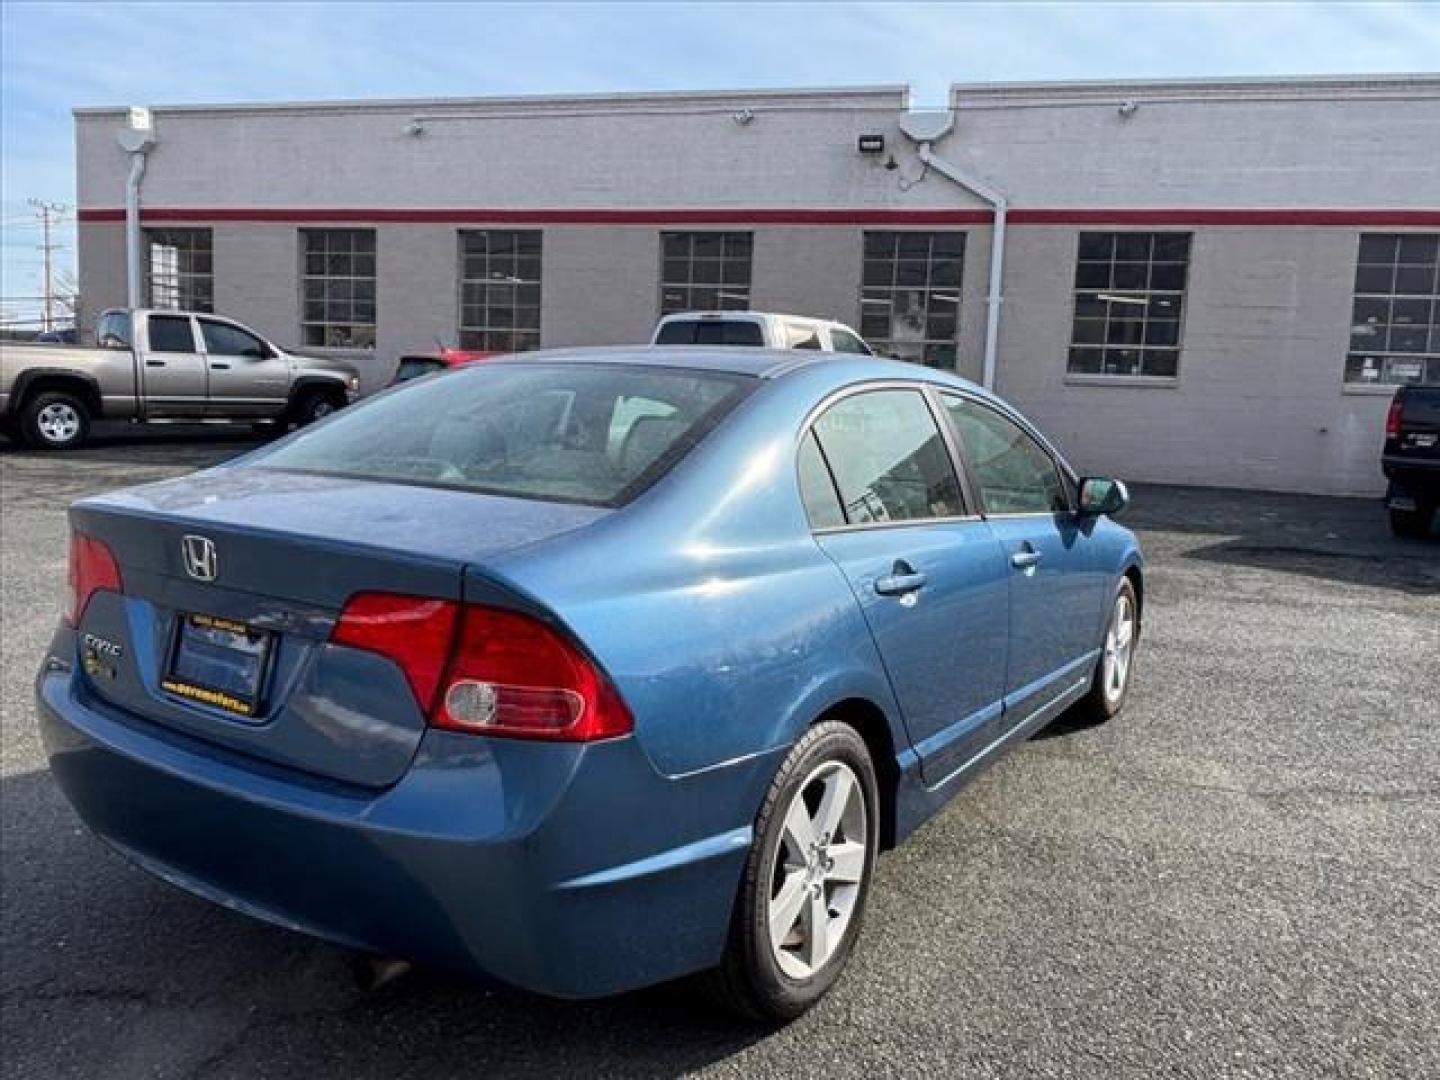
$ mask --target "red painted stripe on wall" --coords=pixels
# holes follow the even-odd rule
[[[1116,209],[1037,209],[1021,208],[1010,210],[1009,221],[1017,224],[1098,225],[1184,225],[1207,226],[1314,227],[1410,227],[1440,226],[1440,210],[1386,209],[1227,209],[1216,208]]]
[[[805,225],[946,226],[990,223],[990,211],[965,209],[663,209],[478,209],[156,207],[141,210],[144,222],[200,222],[412,224]],[[1010,210],[1009,221],[1017,225],[1207,226],[1256,227],[1440,227],[1440,209],[1274,209],[1160,208],[1140,209],[1020,208]],[[124,208],[83,208],[77,213],[81,222],[123,222]]]
[[[930,225],[983,224],[991,219],[989,211],[958,209],[888,210],[844,209],[556,209],[552,208],[506,209],[254,208],[143,208],[142,219],[159,222],[260,222],[385,224],[389,223],[581,224],[656,225],[686,224],[705,225],[788,225],[885,224]],[[124,209],[79,210],[80,221],[124,221]]]

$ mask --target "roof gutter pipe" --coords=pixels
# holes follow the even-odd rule
[[[116,134],[120,146],[130,157],[130,169],[127,177],[125,197],[125,233],[127,280],[127,306],[133,309],[142,307],[141,270],[142,266],[141,255],[142,245],[140,215],[142,181],[146,170],[148,152],[156,144],[149,109],[131,108],[129,116],[129,125]]]
[[[995,390],[1002,293],[1008,201],[1001,192],[933,151],[932,143],[949,133],[953,125],[953,114],[947,111],[935,113],[911,113],[901,117],[900,126],[903,133],[917,144],[917,153],[922,163],[989,204],[993,212],[988,293],[986,299],[987,311],[982,373],[982,385],[989,390]]]

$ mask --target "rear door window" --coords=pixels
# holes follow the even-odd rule
[[[169,316],[151,315],[148,322],[149,348],[151,352],[162,353],[192,353],[196,351],[191,322],[189,316]]]
[[[838,488],[846,520],[851,524],[903,521],[960,515],[964,513],[958,480],[947,448],[924,396],[919,390],[897,388],[864,392],[847,397],[830,407],[812,426]]]
[[[263,467],[394,482],[424,484],[503,495],[606,506],[621,506],[667,472],[759,383],[749,376],[637,365],[500,363],[466,368],[346,410],[291,442],[279,444],[256,462]]]
[[[828,466],[823,458],[815,435],[812,431],[807,433],[802,441],[798,457],[799,486],[807,517],[812,527],[817,529],[841,526],[847,522]]]

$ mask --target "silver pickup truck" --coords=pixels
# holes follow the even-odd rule
[[[213,315],[173,311],[116,309],[101,314],[96,331],[97,348],[58,345],[0,344],[0,433],[22,439],[36,448],[54,450],[74,448],[86,439],[92,418],[116,419],[142,423],[245,423],[272,427],[308,423],[355,400],[360,385],[356,369],[339,360],[296,355],[279,348],[237,322]]]

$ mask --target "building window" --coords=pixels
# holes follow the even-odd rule
[[[1191,241],[1190,233],[1084,232],[1080,233],[1075,282],[1074,317],[1067,370],[1075,375],[1177,377],[1181,342],[1181,326]]]
[[[541,261],[542,233],[537,230],[516,230],[465,231],[459,233],[460,275],[460,308],[459,341],[461,349],[484,351],[517,352],[540,347],[541,310]]]
[[[752,251],[752,234],[747,232],[667,232],[661,234],[662,262],[660,315],[683,311],[728,310],[746,310],[750,302]]]
[[[181,228],[177,229],[145,229],[144,234],[147,254],[146,269],[147,306],[160,309],[214,312],[212,230],[205,228]]]
[[[877,352],[935,367],[955,368],[965,234],[956,232],[868,232],[864,234],[860,332]]]
[[[1363,234],[1359,242],[1350,344],[1345,367],[1346,383],[1393,384],[1440,381],[1440,261],[1440,234]]]
[[[376,333],[376,237],[373,229],[301,229],[303,307],[302,312],[302,338],[305,346],[362,349],[374,349]]]

